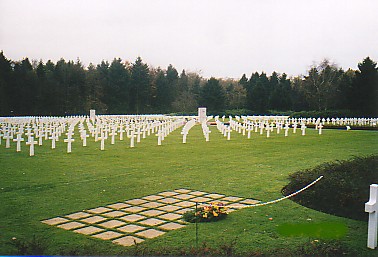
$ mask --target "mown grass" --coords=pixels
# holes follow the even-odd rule
[[[299,170],[314,167],[320,163],[362,155],[377,154],[378,132],[367,131],[324,130],[320,137],[315,130],[308,129],[305,136],[290,133],[289,137],[274,132],[269,139],[254,132],[250,140],[234,131],[229,142],[213,126],[209,142],[205,142],[199,125],[190,130],[186,144],[182,144],[180,130],[176,130],[165,139],[162,146],[157,146],[157,139],[154,135],[143,139],[134,149],[129,148],[129,141],[117,141],[115,145],[106,142],[105,151],[99,151],[100,143],[88,142],[88,147],[83,147],[77,136],[71,154],[66,154],[66,145],[60,139],[55,150],[50,150],[50,143],[35,148],[36,156],[29,158],[27,149],[24,145],[21,153],[16,153],[14,144],[10,149],[5,149],[4,142],[0,147],[0,254],[7,255],[19,253],[13,239],[32,242],[33,236],[43,242],[43,254],[56,255],[126,255],[169,254],[173,255],[202,254],[270,255],[294,255],[328,253],[333,251],[364,256],[373,255],[377,252],[366,249],[367,223],[333,216],[309,209],[288,200],[272,205],[246,209],[231,213],[226,219],[213,223],[199,225],[199,238],[200,250],[195,247],[195,224],[190,224],[185,228],[167,233],[163,236],[149,240],[135,247],[124,247],[42,224],[41,220],[168,190],[186,188],[230,195],[253,198],[265,201],[281,197],[281,190],[288,182],[288,175]],[[277,226],[287,223],[343,223],[349,228],[345,237],[333,239],[320,239],[309,236],[286,237],[277,232]]]

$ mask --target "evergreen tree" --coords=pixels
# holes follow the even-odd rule
[[[169,90],[168,82],[164,71],[159,68],[157,71],[155,83],[156,87],[156,106],[159,111],[163,113],[168,111],[170,105]]]
[[[218,112],[224,110],[225,104],[225,94],[223,89],[220,85],[219,80],[218,80],[213,77],[211,77],[203,87],[201,91],[200,100],[200,104],[208,109],[210,113],[213,112],[213,113]]]
[[[355,78],[352,84],[352,95],[351,100],[352,104],[352,108],[360,113],[361,115],[374,116],[378,115],[378,72],[377,63],[370,59],[370,57],[366,57],[362,62],[358,64],[358,71],[356,71]]]
[[[11,61],[6,58],[1,50],[0,55],[0,115],[8,116],[11,115],[12,103],[13,96],[11,99],[11,84],[12,72]]]
[[[130,97],[130,111],[137,114],[142,113],[148,108],[150,96],[150,78],[148,65],[143,63],[141,58],[139,56],[131,67],[131,74]]]
[[[129,109],[130,97],[130,72],[122,62],[120,58],[113,60],[109,68],[108,73],[109,82],[106,91],[107,95],[109,112],[114,114],[117,113],[127,113]]]

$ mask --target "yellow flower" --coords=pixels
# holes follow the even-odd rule
[[[203,216],[203,218],[207,218],[207,213],[204,213]]]
[[[214,210],[213,213],[213,214],[216,218],[218,216],[218,212],[217,214]]]

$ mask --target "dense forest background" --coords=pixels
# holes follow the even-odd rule
[[[315,116],[363,116],[367,117],[378,116],[378,72],[377,63],[367,57],[358,64],[358,70],[344,70],[326,59],[310,68],[307,74],[289,78],[285,73],[281,74],[274,72],[269,76],[265,73],[253,72],[249,78],[244,73],[240,79],[205,79],[199,74],[183,70],[179,73],[171,64],[166,69],[150,67],[139,57],[132,63],[116,58],[110,63],[106,61],[84,67],[80,60],[75,61],[60,59],[57,63],[24,59],[20,61],[9,60],[0,51],[0,116],[36,115],[67,115],[88,114],[90,109],[95,109],[98,114],[144,114],[163,113],[194,114],[199,106],[208,107],[208,113],[219,114],[291,114],[298,112]]]

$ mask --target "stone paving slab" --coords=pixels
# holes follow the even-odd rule
[[[197,198],[193,198],[189,200],[200,203],[208,202],[213,200],[213,199],[206,197],[195,197]]]
[[[112,241],[113,243],[118,244],[124,246],[131,246],[142,242],[145,240],[132,236],[126,236]]]
[[[213,199],[218,199],[224,197],[225,197],[225,195],[219,194],[209,194],[205,196],[208,197],[209,197]]]
[[[159,193],[159,195],[166,197],[180,194],[176,192],[161,192],[163,193]]]
[[[135,213],[137,213],[145,210],[148,208],[137,206],[133,206],[131,207],[129,207],[121,210],[128,212]]]
[[[148,218],[142,215],[136,214],[130,214],[132,215],[128,215],[120,218],[121,219],[128,222],[134,222],[144,219]]]
[[[107,207],[118,210],[128,207],[130,207],[130,205],[125,203],[114,203],[116,204],[108,205]]]
[[[153,218],[152,218],[138,222],[141,224],[150,226],[154,226],[159,225],[163,223],[165,223],[165,221],[159,219]]]
[[[158,210],[146,210],[148,211],[144,211],[139,214],[150,217],[152,217],[160,215],[166,212]]]
[[[106,220],[106,218],[99,216],[93,216],[86,218],[81,220],[81,221],[86,223],[93,224]]]
[[[146,229],[147,228],[142,226],[131,224],[121,227],[120,227],[116,229],[122,232],[130,233]]]
[[[169,212],[175,211],[181,209],[181,207],[180,206],[168,205],[164,205],[166,206],[159,207],[156,209],[164,211]]]
[[[149,201],[142,199],[134,199],[126,201],[126,203],[134,205],[138,205],[141,204],[146,203]]]
[[[97,227],[91,226],[87,227],[86,227],[74,230],[73,232],[74,232],[86,235],[90,235],[100,232],[105,230],[103,229],[101,229]]]
[[[164,205],[163,203],[153,202],[147,202],[149,203],[145,203],[139,206],[141,206],[147,208],[156,208]]]
[[[172,197],[182,200],[187,200],[191,198],[192,198],[196,197],[194,195],[186,194],[178,194],[180,195],[175,195]]]
[[[211,202],[220,202],[229,207],[228,213],[260,202],[252,199],[238,197],[181,188],[175,190],[162,192],[147,196],[118,202],[102,206],[44,220],[41,221],[42,223],[78,233],[83,235],[106,240],[112,240],[113,243],[124,246],[129,246],[144,242],[147,239],[154,238],[173,230],[179,229],[185,227],[188,223],[181,219],[183,214],[188,211],[193,211],[197,202],[202,206],[207,205]]]
[[[161,199],[164,197],[162,196],[155,195],[151,195],[149,196],[148,196],[141,198],[147,200],[151,201]]]
[[[126,224],[126,223],[121,221],[115,220],[108,220],[108,221],[101,223],[97,224],[100,226],[106,228],[113,228],[121,226]]]
[[[69,215],[64,216],[70,219],[78,219],[85,218],[90,216],[92,215],[85,212],[76,212],[78,213],[74,213]]]
[[[70,230],[83,227],[85,226],[85,224],[77,222],[68,222],[70,223],[65,223],[57,226],[60,228],[64,228],[62,229]]]
[[[161,215],[157,217],[159,218],[172,221],[175,220],[179,219],[183,216],[179,214],[170,213],[166,213],[168,214]]]
[[[196,196],[201,196],[207,194],[205,192],[199,191],[194,191],[192,192],[189,193]]]
[[[193,190],[185,189],[177,189],[173,191],[184,194],[191,192]]]
[[[119,211],[111,211],[113,212],[109,212],[102,214],[107,217],[111,217],[115,218],[113,217],[119,217],[124,216],[128,213],[120,211]]]
[[[167,204],[170,204],[175,203],[180,201],[179,199],[171,198],[164,198],[157,201],[163,203]]]
[[[115,239],[115,238],[123,236],[123,234],[121,233],[119,233],[111,231],[107,231],[102,233],[94,235],[93,236],[93,237],[105,240]]]
[[[49,220],[44,220],[41,222],[49,225],[56,225],[70,221],[69,220],[64,218],[58,217],[56,218],[48,219]]]
[[[174,205],[182,207],[191,207],[197,205],[193,202],[187,201],[184,201],[176,203]]]
[[[112,211],[112,209],[104,207],[99,207],[97,208],[92,209],[86,211],[89,211],[87,212],[98,214],[110,211]]]
[[[158,228],[165,230],[174,230],[179,229],[184,227],[186,226],[177,223],[169,222],[171,223],[167,223],[163,225],[160,225]]]
[[[137,236],[140,236],[145,238],[149,238],[149,239],[157,237],[166,233],[166,232],[161,231],[154,229],[150,229],[140,232],[136,233]]]

